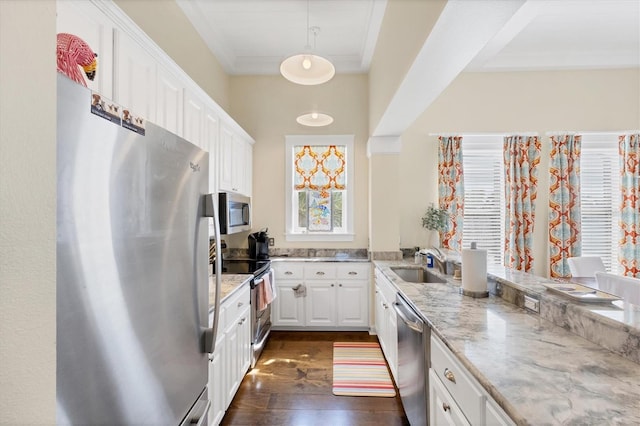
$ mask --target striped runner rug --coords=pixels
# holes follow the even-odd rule
[[[395,397],[396,392],[388,371],[386,363],[378,342],[334,342],[333,357],[333,394],[340,396],[364,396]]]

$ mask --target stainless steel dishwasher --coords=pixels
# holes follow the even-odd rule
[[[404,298],[398,292],[394,306],[398,318],[397,322],[398,346],[398,387],[405,413],[412,426],[423,426],[428,424],[428,372],[430,337],[430,329]]]

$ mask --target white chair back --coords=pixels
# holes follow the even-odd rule
[[[603,272],[596,272],[595,275],[599,289],[605,292],[613,294],[622,298],[626,302],[635,304],[640,306],[640,279],[629,277]]]
[[[568,266],[569,266],[572,277],[594,277],[596,272],[600,271],[605,272],[606,270],[604,265],[600,257],[595,257],[586,256],[582,257],[572,257],[567,259]]]

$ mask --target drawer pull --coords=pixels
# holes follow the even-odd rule
[[[455,377],[454,373],[447,368],[445,368],[444,372],[444,376],[450,381],[454,383],[456,383]]]
[[[357,275],[357,272],[351,271],[347,273],[350,275]]]
[[[238,302],[237,306],[239,309],[242,305],[243,306],[244,303],[242,302]]]
[[[291,271],[285,271],[284,274],[287,275],[293,275],[293,272]]]
[[[322,271],[318,271],[317,270],[316,275],[323,275],[326,274]]]
[[[334,287],[334,284],[331,284],[331,287]]]
[[[442,407],[445,412],[449,410],[450,410],[450,405],[446,403],[443,402]]]

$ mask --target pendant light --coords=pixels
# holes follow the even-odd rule
[[[291,56],[286,59],[281,63],[280,70],[281,74],[288,80],[297,84],[304,85],[316,85],[324,83],[330,80],[335,74],[335,67],[329,60],[323,57],[313,54],[309,41],[309,33],[313,33],[314,37],[314,51],[317,34],[321,31],[319,27],[309,27],[309,0],[307,0],[307,44],[303,53]]]
[[[311,112],[306,114],[300,115],[296,120],[299,124],[312,127],[320,127],[325,126],[330,124],[334,121],[333,117],[327,114],[315,112]]]

